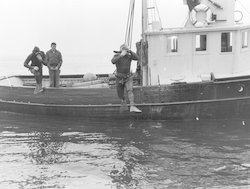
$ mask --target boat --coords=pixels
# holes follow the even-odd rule
[[[137,73],[134,78],[134,93],[136,106],[141,109],[142,113],[127,112],[119,113],[120,101],[117,96],[114,74],[95,74],[94,80],[87,80],[83,77],[89,74],[77,75],[61,75],[60,88],[51,88],[48,84],[49,80],[48,76],[44,76],[43,83],[44,91],[34,96],[35,81],[33,75],[11,76],[0,77],[0,111],[13,112],[27,114],[53,116],[114,119],[150,119],[173,120],[228,119],[232,118],[245,119],[250,118],[250,50],[249,39],[250,25],[241,23],[241,18],[236,20],[235,0],[203,0],[199,1],[183,0],[183,6],[188,6],[189,10],[185,24],[179,28],[162,28],[160,18],[150,18],[151,12],[157,12],[157,2],[150,7],[147,0],[142,0],[142,39],[136,44],[139,57]],[[128,28],[125,40],[126,44],[131,45],[131,30],[133,22],[133,13],[135,0],[131,0],[128,21]]]

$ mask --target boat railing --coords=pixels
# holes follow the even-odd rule
[[[115,80],[111,77],[99,77],[93,80],[87,81],[82,77],[81,78],[77,77],[78,78],[70,77],[62,77],[60,80],[60,87],[80,88],[99,88],[108,87],[115,84]],[[32,86],[36,86],[36,82],[34,78],[30,77],[28,78],[22,78],[22,86],[27,86],[25,87]],[[49,87],[49,78],[45,77],[42,82],[44,87]]]

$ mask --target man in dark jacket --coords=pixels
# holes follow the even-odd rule
[[[127,45],[123,44],[120,48],[120,52],[115,51],[116,53],[112,59],[111,62],[116,65],[116,83],[118,96],[121,100],[121,102],[120,113],[128,109],[127,107],[125,98],[124,93],[124,88],[126,88],[130,105],[130,112],[142,112],[135,106],[134,102],[133,85],[133,77],[131,73],[130,74],[131,64],[132,60],[138,60],[139,58],[137,54],[131,51],[129,47]]]
[[[36,83],[36,87],[34,91],[34,94],[36,94],[43,91],[42,84],[42,76],[43,78],[42,71],[42,64],[46,65],[45,61],[45,56],[44,52],[40,51],[40,49],[39,48],[35,46],[32,52],[26,59],[24,63],[24,66],[30,70],[31,72],[35,77]],[[31,62],[31,65],[28,64]]]

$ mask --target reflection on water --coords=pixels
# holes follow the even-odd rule
[[[150,121],[137,121],[129,120],[125,121],[89,120],[59,118],[19,115],[21,114],[0,113],[0,188],[7,189],[26,189],[49,188],[82,189],[176,189],[216,189],[223,188],[227,189],[250,188],[250,120],[210,121],[195,120],[190,122]]]

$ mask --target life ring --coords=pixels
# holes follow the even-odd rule
[[[190,15],[191,17],[192,24],[196,27],[200,27],[207,26],[210,21],[211,21],[212,13],[211,9],[207,5],[203,4],[198,4],[200,5],[195,6],[192,10]],[[196,17],[196,14],[201,11],[202,11],[206,13],[206,19],[203,21],[198,21]]]

